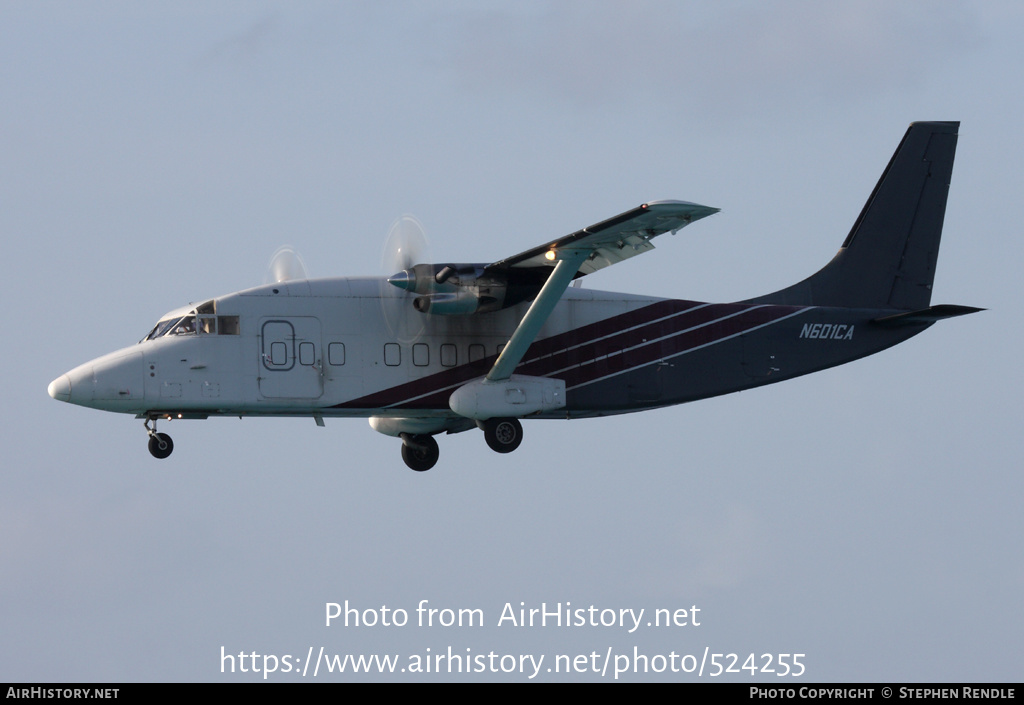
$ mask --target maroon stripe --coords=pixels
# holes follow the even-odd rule
[[[527,371],[517,367],[516,373],[530,374],[558,372],[558,377],[566,382],[567,388],[589,383],[608,375],[649,364],[663,358],[678,354],[741,332],[753,327],[779,319],[798,309],[800,307],[754,307],[732,304],[707,306],[696,312],[701,314],[701,321],[714,320],[738,311],[742,312],[726,320],[718,321],[694,330],[687,330],[697,324],[694,316],[681,316],[662,322],[671,327],[660,331],[669,338],[650,343],[628,350],[621,346],[602,347],[603,340],[595,346],[589,346],[594,356],[583,359],[578,365],[569,369],[552,365],[534,365]],[[405,404],[399,404],[400,408],[417,409],[447,408],[451,390],[445,389]],[[565,356],[556,355],[541,362]],[[627,336],[633,331],[628,331],[617,339]]]
[[[670,300],[662,300],[641,308],[604,319],[533,343],[528,350],[523,360],[528,360],[573,345],[651,320],[699,306],[693,302]],[[346,402],[336,404],[331,408],[383,408],[399,404],[403,401],[434,391],[441,392],[486,374],[497,358],[496,353],[469,364],[463,365],[389,388]],[[402,404],[402,408],[437,408],[431,405],[424,406],[418,401]],[[448,407],[446,398],[442,407]]]
[[[801,308],[789,306],[754,307],[740,304],[719,304],[703,306],[695,302],[666,300],[538,341],[531,346],[515,373],[536,376],[547,376],[555,373],[571,387],[589,383],[607,375],[641,366],[730,336],[783,317]],[[474,363],[457,367],[337,405],[334,408],[377,408],[390,407],[414,409],[447,408],[451,388],[486,374],[497,356],[493,354]],[[739,314],[722,321],[715,320],[731,314]],[[665,320],[658,320],[678,313],[684,313]]]
[[[612,334],[618,331],[701,306],[699,303],[679,300],[663,300],[642,308],[620,314],[534,342],[530,347],[522,361],[528,362],[535,358],[552,354],[584,342]]]
[[[518,367],[517,373],[535,376],[545,376],[566,368],[570,368],[607,355],[612,351],[617,351],[642,345],[645,341],[663,337],[693,326],[701,325],[745,307],[735,305],[725,304],[686,309],[684,314],[626,330],[616,335],[612,335],[568,349],[564,349],[548,357],[531,361]]]
[[[633,369],[666,358],[680,354],[701,346],[717,342],[750,329],[782,318],[799,309],[799,307],[769,307],[765,308],[753,308],[727,319],[715,322],[694,330],[685,330],[663,340],[655,341],[629,350],[607,351],[604,359],[593,359],[587,363],[559,375],[566,383],[566,387],[577,387],[615,373]]]
[[[372,393],[369,395],[335,405],[331,408],[382,408],[398,404],[400,401],[424,394],[439,388],[448,388],[485,375],[497,356],[490,356],[473,363],[459,366],[416,380]]]

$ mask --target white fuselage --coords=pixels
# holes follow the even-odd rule
[[[205,416],[209,415],[420,416],[455,416],[447,406],[425,409],[389,409],[389,404],[351,406],[353,402],[398,386],[480,362],[481,377],[521,320],[528,302],[501,311],[465,316],[424,315],[413,308],[410,295],[377,278],[335,278],[283,282],[215,298],[215,312],[205,318],[222,321],[219,331],[207,334],[201,325],[183,333],[171,331],[81,365],[52,383],[51,392],[56,398],[89,407],[139,415]],[[636,309],[658,300],[648,297],[569,288],[542,329],[538,340]],[[190,312],[183,309],[165,317],[165,321]],[[235,323],[226,327],[223,320],[235,318]]]

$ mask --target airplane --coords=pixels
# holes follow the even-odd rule
[[[578,419],[649,410],[779,382],[865,357],[915,336],[939,320],[984,310],[967,306],[931,304],[931,292],[960,122],[912,122],[834,259],[812,276],[773,293],[733,303],[711,303],[600,291],[572,286],[574,280],[653,249],[653,239],[716,213],[718,209],[683,201],[652,201],[533,249],[490,263],[411,263],[390,277],[308,279],[283,276],[271,283],[166,313],[138,344],[101,356],[58,377],[47,387],[51,398],[82,406],[134,415],[144,423],[152,456],[166,459],[174,448],[170,436],[157,430],[157,420],[205,419],[211,416],[312,417],[320,427],[328,417],[368,417],[373,430],[402,440],[402,458],[413,471],[428,471],[440,458],[436,436],[481,428],[488,446],[501,454],[516,450],[523,438],[521,419]]]

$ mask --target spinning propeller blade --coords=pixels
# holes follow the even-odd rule
[[[283,246],[274,253],[270,261],[264,283],[279,283],[294,280],[309,279],[302,259],[296,251],[290,246]]]
[[[422,225],[414,216],[404,215],[393,223],[388,233],[382,253],[381,264],[384,276],[380,281],[380,299],[384,321],[394,340],[404,344],[412,344],[422,336],[427,323],[427,315],[417,311],[413,304],[415,295],[388,283],[387,277],[402,273],[415,265],[428,262],[427,239]]]
[[[422,224],[414,216],[404,215],[393,223],[386,238],[381,261],[382,269],[385,275],[389,275],[411,268],[414,264],[426,263],[424,258],[427,254],[427,242]]]

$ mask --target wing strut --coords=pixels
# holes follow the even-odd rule
[[[582,264],[592,250],[587,249],[565,249],[554,252],[559,260],[555,267],[486,377],[487,381],[495,382],[509,379],[532,343]]]
[[[654,248],[649,240],[664,232],[675,232],[691,222],[715,213],[717,209],[682,201],[657,201],[642,205],[630,211],[513,257],[486,266],[483,272],[507,282],[514,270],[530,270],[532,278],[553,267],[523,318],[486,376],[463,384],[449,396],[449,407],[460,416],[488,423],[495,419],[521,418],[542,412],[553,413],[565,406],[566,381],[556,378],[513,374],[574,277],[592,272]]]

